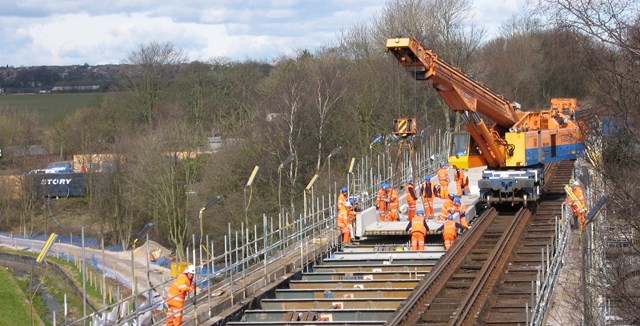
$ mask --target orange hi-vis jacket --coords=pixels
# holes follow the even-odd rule
[[[575,195],[584,206],[586,207],[584,193],[581,186],[577,186],[575,187],[574,187],[573,191]],[[571,196],[568,196],[567,202],[572,208],[574,212],[578,212],[581,211],[579,205],[575,202]]]
[[[454,211],[455,213],[459,213],[460,219],[460,224],[466,227],[468,227],[468,222],[466,218],[467,206],[463,204],[459,205],[454,205]]]
[[[441,185],[448,185],[449,178],[448,177],[448,172],[446,168],[442,167],[437,171],[438,178],[440,182]]]
[[[454,170],[454,181],[458,184],[462,185],[463,184],[465,179],[465,175],[462,169],[457,168],[457,169]]]
[[[397,210],[399,206],[399,200],[397,192],[394,188],[390,188],[388,192],[389,192],[389,194],[387,198],[388,204],[387,209],[388,207],[388,211],[397,211]]]
[[[350,223],[349,222],[349,210],[347,207],[343,207],[343,208],[339,210],[339,212],[337,220],[337,225],[340,232],[343,233],[347,231]]]
[[[415,215],[411,221],[411,233],[418,232],[424,234],[422,235],[426,235],[428,230],[425,227],[425,220],[424,216],[420,215]]]
[[[452,220],[446,220],[444,223],[443,228],[443,232],[442,230],[443,237],[451,237],[455,238],[457,237],[457,233],[456,222]]]
[[[451,199],[446,199],[443,203],[441,210],[441,212],[438,218],[438,220],[442,221],[446,220],[448,215],[453,214],[455,211],[455,205]]]
[[[340,210],[340,208],[346,207],[345,205],[348,200],[347,196],[345,194],[341,193],[338,198],[337,202],[338,210]]]
[[[376,198],[376,204],[379,208],[379,211],[382,212],[386,212],[387,210],[387,205],[386,207],[387,199],[387,192],[383,189],[379,189],[381,190],[378,190]]]
[[[182,308],[184,305],[184,301],[187,293],[194,291],[194,287],[189,279],[186,274],[180,274],[176,279],[169,289],[167,293],[165,298],[169,306],[173,307]]]

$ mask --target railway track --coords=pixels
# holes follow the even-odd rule
[[[477,220],[472,229],[458,239],[458,244],[452,248],[432,270],[426,279],[418,285],[413,293],[388,321],[388,325],[525,325],[537,291],[541,275],[548,266],[549,260],[553,253],[556,236],[556,227],[563,196],[562,186],[569,182],[573,166],[572,161],[553,164],[548,170],[543,199],[535,206],[514,212],[504,208],[499,212],[492,208],[484,212]]]

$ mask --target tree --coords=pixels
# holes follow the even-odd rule
[[[129,55],[125,62],[131,68],[124,74],[119,77],[120,85],[132,95],[132,107],[136,123],[150,126],[154,121],[154,113],[162,101],[181,64],[186,61],[186,57],[183,51],[177,48],[170,42],[159,43],[154,41],[147,44],[140,45],[140,47]]]
[[[593,45],[588,50],[588,62],[585,66],[591,75],[592,85],[591,109],[584,113],[601,118],[586,129],[588,144],[594,145],[589,153],[597,173],[603,180],[608,197],[606,204],[607,228],[602,232],[619,239],[627,239],[627,248],[599,248],[607,252],[604,263],[598,265],[593,276],[595,281],[588,286],[592,294],[604,297],[611,305],[611,313],[620,319],[615,322],[622,324],[639,324],[640,320],[636,310],[639,305],[640,282],[637,263],[640,252],[638,237],[640,230],[640,220],[637,216],[637,199],[640,193],[637,183],[637,172],[640,168],[640,139],[638,129],[640,118],[640,68],[638,64],[640,57],[640,43],[638,37],[640,30],[640,3],[630,0],[578,1],[558,0],[540,0],[541,9],[555,20],[556,24],[585,35]],[[605,323],[596,300],[590,300],[591,296],[585,296],[583,312],[586,324]],[[595,150],[602,155],[593,155]],[[616,228],[611,233],[606,230]]]

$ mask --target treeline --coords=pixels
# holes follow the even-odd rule
[[[632,203],[639,191],[630,180],[637,180],[638,156],[637,116],[640,111],[638,73],[639,33],[637,12],[626,24],[623,32],[613,28],[611,38],[603,38],[602,33],[591,33],[585,22],[562,6],[564,1],[542,1],[547,14],[556,13],[546,20],[530,13],[514,18],[503,28],[501,36],[487,41],[481,28],[469,25],[470,2],[465,0],[391,0],[376,18],[343,31],[334,43],[315,51],[301,50],[294,56],[277,58],[277,62],[235,61],[222,58],[190,62],[185,52],[171,43],[151,42],[134,50],[124,62],[133,68],[114,76],[114,83],[99,105],[77,111],[52,130],[42,130],[37,117],[5,109],[0,114],[0,146],[27,146],[34,143],[45,144],[52,153],[115,153],[120,159],[106,185],[96,185],[74,210],[57,213],[73,218],[109,243],[127,243],[146,222],[155,221],[158,240],[183,253],[191,233],[198,233],[198,210],[217,194],[224,199],[205,214],[205,233],[213,236],[219,249],[229,222],[236,228],[244,221],[243,187],[255,165],[260,167],[254,185],[248,223],[261,223],[263,213],[277,215],[278,166],[291,153],[296,159],[282,169],[284,211],[300,213],[299,203],[304,185],[317,173],[326,177],[328,153],[339,145],[344,150],[332,160],[332,180],[343,183],[348,159],[364,155],[374,137],[390,132],[393,119],[401,116],[416,117],[419,128],[428,133],[437,129],[451,130],[464,128],[427,83],[415,82],[384,50],[386,39],[400,35],[416,37],[443,58],[510,100],[520,102],[527,111],[545,107],[551,97],[578,97],[584,111],[619,117],[623,122],[604,146],[606,163],[599,167],[613,186],[624,187],[625,193],[616,193],[617,203]],[[16,201],[6,191],[0,206],[3,232],[22,227],[31,232],[41,232],[49,216],[39,200],[25,195]],[[222,151],[181,160],[167,158],[166,152],[207,152],[207,137],[218,136],[229,141]],[[17,159],[21,171],[32,169],[28,157]],[[326,184],[318,183],[316,192],[326,192]],[[634,2],[616,1],[632,7]],[[636,217],[633,227],[640,226]]]

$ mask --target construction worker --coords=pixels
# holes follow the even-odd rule
[[[417,194],[414,187],[414,180],[413,178],[409,178],[407,184],[405,191],[406,191],[406,198],[408,206],[408,219],[410,222],[413,218],[416,212],[416,202],[418,198]]]
[[[377,191],[376,202],[376,208],[378,211],[380,219],[380,221],[385,222],[387,219],[387,204],[388,200],[387,199],[388,195],[387,191],[390,187],[391,186],[386,183],[382,183],[381,185],[381,189]]]
[[[436,191],[436,187],[431,182],[430,176],[425,176],[424,181],[421,186],[421,195],[423,199],[424,208],[425,212],[425,218],[433,218],[434,214],[433,199],[439,192]]]
[[[351,201],[347,200],[345,203],[343,208],[339,211],[337,222],[338,231],[339,231],[342,243],[345,244],[350,243],[351,237],[350,231],[351,229],[351,223],[350,219],[351,215],[351,208],[352,206]]]
[[[340,190],[341,192],[338,198],[337,202],[338,212],[340,209],[342,205],[343,207],[348,200],[348,191],[347,187],[342,187]]]
[[[389,184],[389,187],[387,191],[388,194],[387,199],[387,217],[388,221],[393,222],[398,220],[399,197],[396,190],[392,187]]]
[[[422,210],[417,212],[413,218],[409,220],[408,225],[407,223],[406,231],[411,231],[411,250],[425,250],[425,237],[429,230],[424,214]]]
[[[465,183],[466,176],[462,170],[463,169],[461,169],[454,165],[453,167],[454,169],[454,180],[456,184],[457,197],[461,197],[463,195],[464,181]]]
[[[469,187],[469,179],[467,174],[465,172],[463,175],[462,189],[463,195],[468,195],[470,194]],[[466,171],[465,169],[464,171]]]
[[[189,265],[176,279],[167,292],[165,299],[168,306],[166,324],[168,326],[178,326],[182,324],[182,311],[185,299],[187,293],[193,292],[195,288],[192,283],[193,278],[196,272],[195,265]]]
[[[466,216],[467,206],[463,204],[462,203],[460,197],[456,197],[453,199],[454,207],[454,213],[458,213],[460,218],[460,224],[466,227],[468,227],[468,222]]]
[[[449,178],[447,168],[445,162],[441,162],[440,167],[437,172],[438,177],[441,188],[440,191],[440,198],[445,199],[449,196],[448,186],[449,182]]]
[[[586,223],[585,213],[586,207],[584,193],[579,181],[575,180],[572,184],[572,191],[576,197],[585,208],[584,211],[578,204],[571,196],[568,196],[567,201],[568,204],[572,209],[579,223],[580,230],[582,230]]]
[[[445,250],[449,250],[454,243],[456,239],[458,234],[456,229],[469,229],[469,227],[461,225],[460,223],[455,222],[453,215],[449,215],[446,220],[443,224],[437,231],[442,231],[443,238]]]
[[[449,196],[445,200],[442,205],[440,214],[437,219],[437,221],[442,222],[446,221],[447,217],[455,212],[455,207],[453,199],[454,199],[453,196]]]

